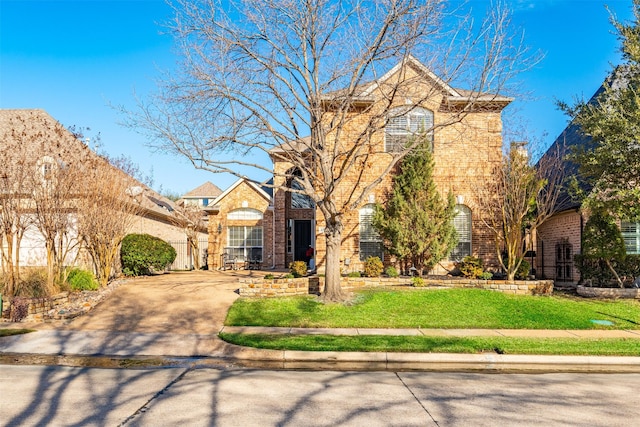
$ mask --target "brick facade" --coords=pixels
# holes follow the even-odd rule
[[[537,277],[574,284],[580,280],[580,274],[573,261],[574,255],[581,253],[581,239],[582,227],[584,220],[580,212],[576,208],[556,214],[546,221],[538,228],[536,238],[536,265]]]
[[[209,233],[208,254],[208,264],[211,269],[221,268],[221,256],[228,245],[228,227],[237,226],[257,226],[263,229],[262,264],[263,268],[273,267],[273,210],[269,196],[258,187],[246,180],[241,179],[230,188],[213,201],[213,209],[209,211],[208,229]],[[262,213],[262,219],[258,220],[236,219],[228,219],[229,213],[239,209],[253,209]]]
[[[502,128],[501,111],[511,100],[499,97],[499,103],[490,98],[483,106],[461,115],[459,108],[451,105],[448,100],[454,90],[424,71],[423,65],[412,62],[389,73],[369,95],[372,100],[366,107],[353,106],[338,142],[330,133],[324,143],[340,145],[345,148],[357,141],[375,114],[379,114],[388,96],[386,82],[404,79],[412,84],[403,86],[406,93],[396,96],[398,108],[411,105],[412,100],[420,100],[417,106],[433,112],[435,128],[433,139],[434,181],[443,198],[450,192],[458,202],[471,210],[472,255],[481,257],[487,266],[497,268],[495,244],[490,231],[484,224],[476,195],[493,179],[492,170],[502,159]],[[294,258],[300,259],[300,247],[304,239],[298,241],[294,233],[311,223],[310,243],[315,249],[315,262],[321,274],[324,270],[326,254],[325,220],[319,210],[291,208],[291,194],[286,191],[285,176],[292,173],[294,165],[281,156],[272,154],[274,165],[274,192],[270,206],[268,201],[251,196],[239,187],[233,188],[225,198],[217,201],[219,211],[209,217],[209,265],[220,266],[219,255],[226,238],[224,226],[219,236],[218,225],[232,209],[239,207],[241,199],[247,201],[249,206],[264,213],[265,265],[284,270]],[[365,202],[353,208],[350,195],[370,184],[388,168],[393,157],[384,150],[385,132],[382,128],[370,136],[370,152],[366,161],[345,176],[335,192],[334,203],[344,206],[341,260],[343,271],[361,270],[359,233],[361,208],[371,203],[384,203],[392,183],[392,174],[388,174],[365,198]],[[439,270],[453,268],[453,262],[444,260]],[[328,106],[325,120],[330,120],[331,112]]]

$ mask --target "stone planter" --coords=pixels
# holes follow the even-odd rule
[[[247,297],[268,297],[315,294],[320,294],[324,289],[324,277],[306,277],[293,279],[271,279],[253,278],[240,280],[239,295]],[[500,280],[489,280],[456,278],[443,280],[424,278],[425,287],[469,288],[477,288],[512,294],[527,295],[550,295],[553,291],[553,280],[545,280],[508,281]],[[347,290],[376,287],[407,286],[412,286],[411,277],[402,277],[394,278],[378,277],[370,278],[362,277],[356,278],[344,277],[340,279],[342,289]]]
[[[577,294],[584,297],[593,298],[624,299],[640,299],[640,289],[634,288],[607,288],[595,287],[577,286]]]

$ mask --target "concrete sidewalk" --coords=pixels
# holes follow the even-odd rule
[[[178,364],[232,366],[273,369],[354,370],[373,371],[461,371],[508,372],[640,372],[640,357],[563,356],[503,355],[492,352],[473,354],[368,352],[321,352],[266,350],[241,347],[225,343],[214,334],[135,333],[112,331],[81,331],[47,329],[0,339],[0,360],[4,363],[26,363],[30,360],[51,361],[60,356],[72,356],[83,366],[92,366],[92,359],[101,360],[97,365],[102,367],[104,358],[129,358],[137,360],[137,366],[143,366],[146,360],[169,366]],[[232,333],[337,334],[344,335],[425,335],[458,337],[473,336],[504,336],[595,338],[625,338],[640,339],[640,331],[593,330],[587,331],[496,330],[340,329],[260,328],[253,327],[224,327],[222,331]]]

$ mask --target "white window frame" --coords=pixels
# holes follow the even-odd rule
[[[634,255],[640,255],[640,223],[634,222],[622,221],[620,226],[622,235],[624,241],[627,254]]]
[[[453,220],[454,227],[458,236],[458,243],[451,253],[449,259],[453,261],[461,261],[466,256],[470,256],[472,253],[472,211],[468,206],[459,204],[455,206],[456,215]]]
[[[385,129],[385,152],[391,153],[403,151],[409,139],[414,136],[426,136],[432,144],[433,139],[434,113],[430,110],[418,107],[407,110],[406,106],[391,110]]]
[[[373,215],[375,211],[374,204],[368,204],[359,209],[359,259],[363,261],[372,256],[376,256],[383,260],[384,258],[382,239],[372,224]]]
[[[227,215],[227,219],[232,220],[263,220],[263,213],[257,209],[249,208],[240,208],[230,211]]]
[[[229,255],[237,257],[242,261],[246,261],[250,260],[259,252],[259,257],[258,261],[262,262],[264,238],[263,226],[227,226],[227,245],[224,251]],[[259,240],[256,235],[256,234],[259,234]]]

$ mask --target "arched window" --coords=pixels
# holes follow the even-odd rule
[[[433,132],[434,116],[432,111],[422,108],[412,108],[402,107],[391,110],[385,130],[385,151],[390,153],[397,152],[404,150],[412,138],[421,137],[426,137],[431,143],[433,140]]]
[[[235,220],[263,220],[263,213],[258,210],[250,208],[241,208],[229,212],[226,219]]]
[[[359,210],[359,246],[360,260],[365,261],[368,257],[376,256],[383,260],[383,249],[382,240],[378,233],[373,226],[372,223],[374,211],[374,204],[368,204]]]
[[[295,192],[291,192],[291,209],[314,209],[315,205],[312,199],[306,194]],[[302,185],[295,179],[291,180],[290,188],[296,190],[302,190]]]
[[[453,221],[453,224],[456,230],[458,237],[458,243],[450,255],[450,259],[454,261],[461,261],[466,256],[472,255],[472,216],[471,211],[466,205],[456,205],[456,214]]]
[[[290,194],[290,207],[293,209],[315,209],[315,204],[312,198],[306,194],[292,191]],[[294,190],[303,190],[303,186],[297,178],[302,178],[302,172],[296,168],[289,172],[293,176],[289,179],[288,183],[288,187]]]

